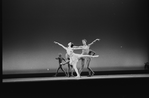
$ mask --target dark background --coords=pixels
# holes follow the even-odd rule
[[[99,54],[99,58],[92,59],[91,66],[93,68],[99,68],[103,67],[110,68],[115,68],[115,69],[119,67],[123,68],[136,67],[143,67],[144,63],[148,61],[147,35],[148,31],[148,0],[2,0],[2,35],[3,43],[2,41],[3,57],[3,71],[22,70],[28,70],[45,69],[47,68],[54,69],[58,67],[58,63],[55,59],[59,53],[65,54],[65,50],[59,46],[55,45],[52,41],[57,41],[67,46],[68,42],[72,42],[76,45],[82,45],[81,40],[85,38],[88,44],[97,38],[102,40],[91,46],[91,49],[95,51]],[[81,53],[81,51],[77,51],[77,53]]]

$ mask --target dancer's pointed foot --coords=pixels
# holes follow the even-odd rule
[[[99,55],[95,55],[92,57],[99,57]]]
[[[77,79],[78,79],[82,78],[79,76],[74,77]]]

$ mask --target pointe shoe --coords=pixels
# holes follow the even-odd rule
[[[94,55],[96,56],[92,56],[95,57],[99,57],[99,55]]]
[[[80,76],[76,76],[75,78],[82,78]]]

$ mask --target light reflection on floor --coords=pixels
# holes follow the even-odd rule
[[[81,76],[81,78],[71,77],[45,77],[31,78],[19,78],[7,79],[3,79],[3,83],[16,82],[27,82],[42,81],[54,81],[69,80],[78,80],[87,79],[85,80],[90,79],[109,79],[124,78],[149,78],[149,74],[125,74],[121,75],[97,75],[90,77],[85,76]]]

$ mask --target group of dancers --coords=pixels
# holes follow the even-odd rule
[[[68,47],[66,47],[63,45],[55,41],[54,42],[54,43],[59,45],[60,46],[64,49],[66,50],[66,56],[65,54],[66,59],[63,58],[61,53],[60,55],[59,53],[59,57],[57,58],[56,58],[59,62],[59,66],[55,75],[56,77],[60,68],[63,72],[64,72],[66,76],[69,76],[70,68],[71,70],[71,76],[73,76],[73,69],[74,69],[77,75],[77,76],[75,77],[80,78],[80,73],[81,75],[82,69],[83,69],[85,64],[87,65],[87,69],[89,70],[89,76],[95,75],[94,74],[94,72],[89,66],[91,59],[92,58],[97,57],[100,55],[95,55],[95,52],[94,51],[90,49],[90,47],[94,42],[99,41],[100,41],[100,39],[96,39],[92,42],[89,44],[87,44],[87,40],[85,39],[83,39],[82,42],[83,45],[81,46],[73,46],[75,45],[71,42],[68,43]],[[68,64],[68,73],[67,73],[63,70],[62,66],[66,64]],[[77,65],[77,64],[80,59],[81,61],[81,68],[79,70],[78,72]],[[79,54],[74,53],[74,50],[78,50],[80,49],[83,51],[81,52],[83,53]],[[62,62],[63,60],[64,62],[64,63]]]

